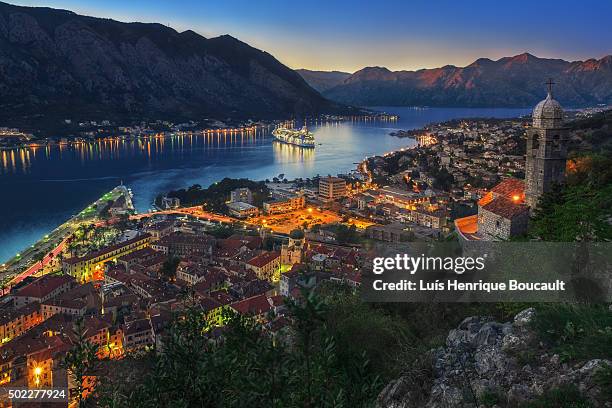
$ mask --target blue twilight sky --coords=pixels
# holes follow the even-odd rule
[[[411,0],[313,0],[307,1],[281,0],[7,0],[15,4],[69,9],[78,13],[127,21],[159,22],[169,25],[179,31],[191,29],[207,37],[229,34],[270,53],[290,67],[329,70],[334,69],[352,72],[366,66],[385,66],[393,70],[429,68],[450,64],[463,66],[480,57],[496,58],[528,52],[541,57],[552,57],[573,60],[601,57],[612,53],[612,0],[553,1]]]

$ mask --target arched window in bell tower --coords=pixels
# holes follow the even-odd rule
[[[557,154],[560,150],[560,136],[558,135],[554,135],[552,139],[553,139],[553,152],[557,152]]]
[[[538,133],[534,133],[532,138],[531,147],[532,150],[536,150],[539,149],[539,135]]]

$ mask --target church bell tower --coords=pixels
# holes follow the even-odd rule
[[[547,84],[548,88],[548,96],[535,106],[532,117],[533,121],[532,128],[528,130],[527,137],[525,176],[525,199],[532,211],[537,206],[539,199],[542,194],[551,190],[553,185],[563,183],[565,179],[565,171],[567,155],[567,146],[569,138],[569,130],[564,125],[564,115],[562,107],[552,96],[552,89],[553,83],[550,79]]]

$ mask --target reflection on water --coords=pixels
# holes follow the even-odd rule
[[[315,148],[306,148],[281,142],[276,140],[272,142],[275,163],[288,163],[301,162],[305,168],[311,168],[315,159]]]
[[[307,123],[315,136],[317,145],[313,150],[273,142],[268,130],[184,133],[144,136],[137,138],[110,137],[92,142],[46,146],[31,145],[26,148],[0,152],[0,190],[4,199],[0,201],[0,263],[34,242],[122,181],[132,189],[135,195],[135,204],[139,211],[147,211],[158,193],[189,186],[196,183],[206,186],[225,177],[246,178],[261,180],[283,173],[287,179],[304,178],[350,171],[365,157],[409,146],[415,142],[411,139],[402,139],[389,136],[392,131],[420,127],[428,123],[467,117],[510,117],[529,112],[529,110],[495,109],[390,108],[381,109],[400,116],[398,120],[353,119],[340,122],[316,121]]]
[[[125,136],[101,138],[94,141],[80,141],[72,143],[61,143],[46,145],[38,145],[34,144],[17,149],[1,151],[0,174],[29,174],[33,162],[39,161],[72,160],[76,159],[82,164],[95,161],[102,162],[139,157],[153,159],[163,154],[175,155],[200,149],[204,150],[234,148],[244,147],[262,142],[269,132],[267,128],[250,128],[246,129],[207,131],[193,133],[187,132],[159,134],[148,136],[129,137]]]
[[[15,173],[19,171],[23,173],[27,172],[27,171],[30,166],[31,156],[35,158],[36,154],[35,151],[28,149],[19,149],[17,150],[8,150],[10,151],[3,150],[1,155],[0,168],[0,174],[7,173]]]
[[[32,166],[45,167],[45,161],[49,164],[64,161],[80,163],[81,167],[93,165],[97,162],[105,164],[123,160],[136,159],[146,159],[149,164],[155,160],[174,159],[200,151],[207,157],[218,155],[220,150],[254,147],[270,141],[270,130],[266,127],[244,129],[170,133],[136,137],[122,136],[101,138],[94,141],[82,141],[57,143],[46,145],[33,144],[17,149],[1,151],[0,175],[28,175],[32,170]],[[300,162],[304,170],[314,170],[315,152],[318,149],[325,152],[323,159],[332,154],[342,153],[344,149],[367,151],[375,147],[367,143],[360,148],[357,143],[364,144],[364,140],[354,140],[356,126],[375,129],[380,133],[386,126],[395,124],[396,119],[374,119],[366,117],[352,117],[342,121],[333,121],[318,119],[310,120],[307,125],[316,132],[317,149],[307,148],[275,142],[272,143],[274,160],[280,165]],[[286,124],[297,126],[301,125],[291,121]],[[321,143],[327,146],[321,148]]]

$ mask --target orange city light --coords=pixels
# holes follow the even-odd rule
[[[518,195],[514,195],[512,198],[515,202],[520,200],[520,196]]]

